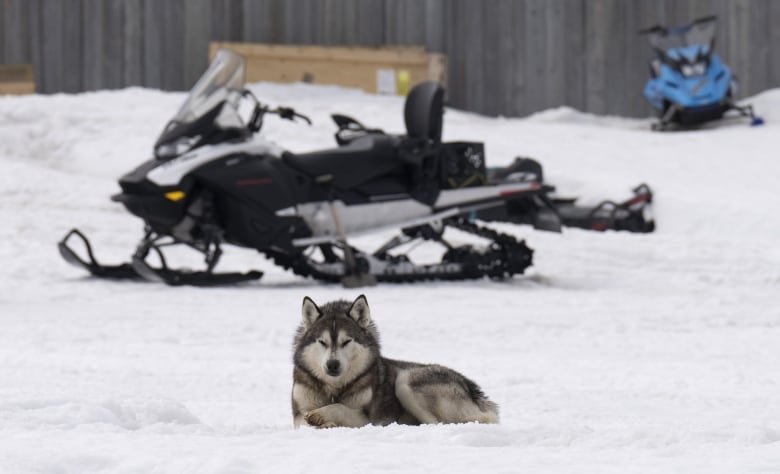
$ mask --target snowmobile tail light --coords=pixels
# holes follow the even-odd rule
[[[187,195],[182,191],[172,191],[164,194],[164,196],[168,199],[172,201],[177,202],[184,198]]]

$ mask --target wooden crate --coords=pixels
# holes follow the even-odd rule
[[[31,64],[18,64],[16,65],[0,65],[0,95],[15,94],[31,94],[35,93],[35,83],[33,67]]]
[[[337,85],[362,89],[367,92],[376,93],[405,95],[412,86],[422,81],[433,80],[446,86],[446,56],[438,53],[426,53],[423,47],[411,47],[405,46],[373,48],[275,45],[244,43],[215,42],[210,44],[210,58],[220,49],[230,49],[244,56],[247,64],[246,79],[247,83],[262,81],[289,83],[302,82]]]

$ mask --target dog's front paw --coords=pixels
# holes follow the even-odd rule
[[[311,426],[318,428],[332,428],[338,426],[335,422],[329,421],[325,418],[320,410],[314,410],[304,414],[304,420]]]

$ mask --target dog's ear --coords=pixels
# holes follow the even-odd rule
[[[315,322],[322,314],[320,309],[312,299],[307,296],[304,296],[302,306],[302,315],[304,324],[308,326]]]
[[[365,295],[360,294],[352,304],[348,312],[349,316],[355,320],[360,327],[367,328],[371,321],[370,310]]]

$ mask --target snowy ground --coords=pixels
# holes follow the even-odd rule
[[[357,292],[304,280],[275,268],[252,251],[229,249],[225,267],[265,269],[262,282],[233,288],[201,289],[92,280],[60,259],[54,244],[73,225],[91,235],[99,258],[112,264],[128,257],[141,233],[141,223],[107,198],[117,191],[116,178],[146,158],[159,131],[184,98],[184,94],[132,89],[88,94],[0,98],[0,378],[0,472],[89,473],[423,472],[686,473],[780,473],[780,199],[780,89],[751,99],[768,124],[757,128],[734,122],[698,131],[661,134],[649,132],[649,121],[596,117],[561,108],[522,119],[491,119],[448,109],[445,119],[445,139],[485,140],[489,165],[506,165],[517,155],[535,156],[562,194],[583,196],[587,202],[628,197],[631,186],[647,181],[656,192],[657,233],[645,235],[568,230],[559,235],[502,225],[535,248],[534,265],[526,275],[506,282],[437,283],[373,287],[365,290],[389,357],[444,363],[474,378],[501,407],[502,423],[497,426],[459,425],[293,431],[290,411],[291,343],[304,294],[320,302],[357,296]],[[393,132],[402,131],[402,100],[329,87],[256,85],[253,92],[270,103],[292,106],[313,118],[314,127],[267,119],[267,136],[294,152],[331,146],[334,127],[326,116],[338,111]]]

